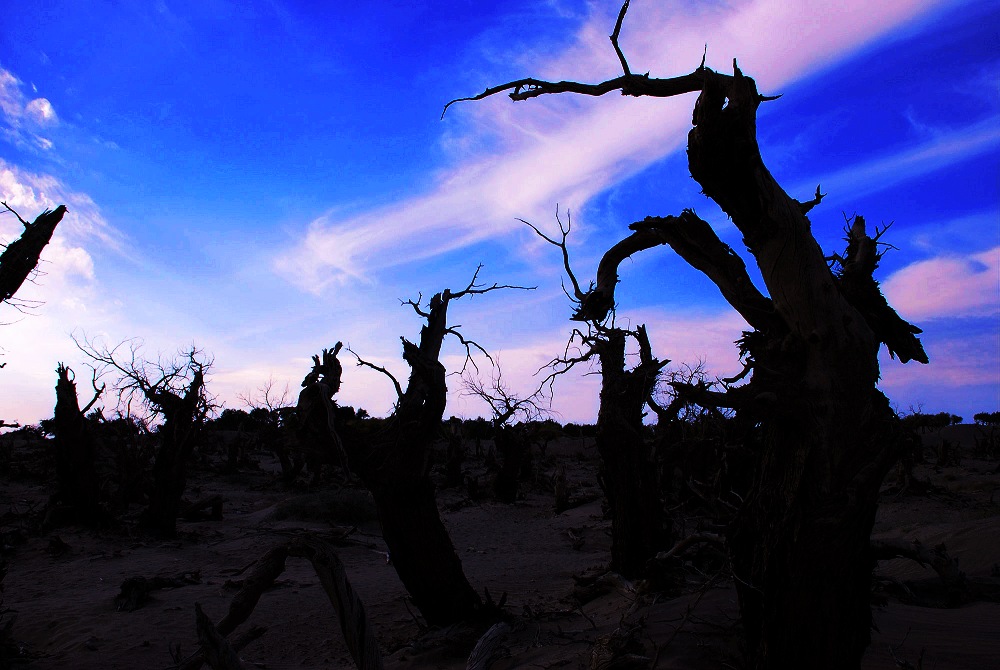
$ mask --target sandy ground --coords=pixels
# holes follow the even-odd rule
[[[328,492],[291,489],[275,481],[275,465],[266,454],[257,454],[263,469],[225,476],[196,472],[188,484],[203,494],[222,494],[226,500],[223,521],[180,522],[177,541],[157,542],[121,531],[99,533],[66,527],[25,536],[17,532],[19,513],[45,504],[52,484],[0,475],[0,511],[6,511],[4,557],[10,568],[4,583],[4,606],[16,612],[12,632],[35,668],[168,668],[197,649],[193,607],[197,601],[216,623],[226,613],[241,571],[290,534],[308,532],[329,537],[353,530],[337,550],[352,583],[365,603],[390,668],[464,668],[468,652],[482,631],[464,628],[428,632],[411,611],[373,519],[317,520],[307,513],[294,513]],[[603,516],[595,480],[596,453],[578,440],[566,440],[552,449],[543,477],[564,466],[576,498],[590,501],[557,515],[552,494],[535,485],[515,505],[469,501],[462,490],[441,490],[439,500],[443,518],[473,586],[498,598],[507,593],[507,610],[516,620],[505,646],[509,654],[492,668],[588,668],[609,635],[630,633],[634,652],[650,659],[642,668],[738,668],[738,609],[732,584],[689,565],[684,593],[677,597],[637,592],[636,585],[612,580],[583,604],[574,595],[574,575],[603,572],[609,560],[610,524]],[[964,458],[960,465],[943,468],[920,466],[915,473],[940,488],[930,493],[885,495],[873,536],[918,539],[930,547],[943,541],[969,578],[1000,581],[1000,480],[996,462]],[[906,667],[942,670],[1000,668],[1000,603],[972,602],[950,609],[906,605],[891,597],[875,612],[876,632],[863,666],[870,670]],[[276,586],[264,593],[248,623],[268,627],[267,633],[240,652],[247,668],[351,668],[351,664],[332,607],[308,561],[292,558]],[[186,575],[190,585],[154,591],[143,607],[131,612],[115,611],[114,600],[125,578]],[[934,573],[913,562],[899,559],[881,564],[878,574],[902,581],[933,579]]]

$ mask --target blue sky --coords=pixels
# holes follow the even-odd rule
[[[28,316],[0,305],[0,419],[33,422],[52,414],[56,361],[87,374],[69,333],[109,342],[141,337],[149,358],[195,344],[215,355],[211,389],[230,408],[269,380],[295,393],[313,354],[339,340],[404,378],[398,336],[416,337],[421,323],[399,300],[465,286],[480,261],[482,281],[539,286],[532,292],[496,293],[453,304],[451,322],[496,354],[514,391],[530,392],[533,372],[562,350],[570,329],[558,256],[515,219],[521,217],[553,233],[556,207],[572,213],[571,251],[580,277],[592,276],[601,252],[625,235],[631,221],[693,207],[737,250],[740,235],[688,176],[683,149],[695,95],[666,100],[551,96],[515,104],[504,97],[453,106],[441,121],[443,103],[522,76],[596,81],[619,75],[620,66],[607,38],[620,5],[615,2],[544,2],[326,3],[198,1],[16,3],[0,0],[0,195],[26,218],[62,202],[70,211],[43,257],[42,275],[20,295],[44,303]],[[882,3],[805,1],[659,2],[635,0],[620,39],[633,70],[665,77],[692,71],[708,44],[708,66],[725,71],[735,57],[763,92],[784,95],[760,109],[758,131],[765,162],[791,195],[807,199],[820,183],[828,196],[811,215],[815,234],[826,251],[840,251],[844,214],[863,213],[871,223],[894,223],[878,279],[899,313],[922,327],[931,365],[901,365],[883,356],[883,388],[898,407],[971,414],[1000,409],[1000,9],[987,1],[890,0]],[[665,248],[640,254],[624,267],[619,319],[648,325],[656,355],[730,374],[740,368],[732,342],[744,326],[709,282]],[[347,365],[341,398],[381,415],[392,408],[392,386],[376,372]],[[599,379],[587,375],[559,381],[553,405],[562,421],[595,419]],[[449,413],[475,415],[487,410],[461,395],[461,379],[452,376]],[[0,215],[0,242],[13,239],[18,221]],[[453,342],[444,357],[449,370],[459,369],[464,352]]]

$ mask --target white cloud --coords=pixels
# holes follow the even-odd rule
[[[58,124],[58,118],[50,102],[44,98],[36,98],[27,103],[24,108],[24,113],[37,124],[43,126],[49,126]]]
[[[449,122],[465,130],[447,129],[449,145],[460,147],[465,159],[442,173],[435,187],[420,196],[351,217],[327,214],[312,221],[303,240],[276,259],[276,270],[301,289],[316,292],[333,283],[365,278],[381,269],[438,255],[515,230],[514,217],[537,218],[548,216],[556,202],[576,208],[600,191],[681,147],[690,122],[691,102],[625,98],[614,95],[598,98],[549,97],[514,106],[504,97],[451,108]],[[762,90],[772,90],[828,64],[936,4],[931,0],[902,0],[873,4],[855,0],[835,5],[817,0],[797,3],[761,0],[725,5],[663,8],[651,2],[635,6],[626,22],[621,41],[633,70],[668,76],[688,72],[697,65],[704,45],[709,43],[709,63],[727,64],[737,55],[744,70],[756,77]],[[574,46],[540,64],[537,76],[591,81],[620,74],[619,65],[606,36],[615,16],[598,12],[581,25]],[[490,155],[469,155],[470,135],[498,137],[501,149]],[[781,34],[780,48],[775,48],[774,34]]]
[[[65,204],[69,210],[57,230],[78,245],[89,238],[97,238],[101,244],[121,253],[124,240],[120,233],[108,224],[94,201],[86,194],[74,191],[51,175],[26,171],[0,157],[0,199],[4,200],[24,218],[30,220],[46,209],[52,209],[61,204]],[[0,226],[11,224],[4,217],[0,216]],[[12,231],[0,228],[8,237]]]
[[[27,100],[22,90],[23,83],[9,71],[0,67],[0,134],[19,147],[47,150],[51,149],[52,141],[39,135],[32,130],[58,125],[58,117],[50,101],[43,97]]]
[[[972,254],[943,256],[914,263],[892,274],[882,285],[886,297],[899,313],[909,320],[972,316],[990,316],[1000,314],[1000,246],[984,251]]]
[[[0,67],[0,110],[9,122],[14,122],[18,120],[23,112],[23,96],[20,91],[20,81],[10,72]]]

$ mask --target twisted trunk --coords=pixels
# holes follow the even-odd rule
[[[466,578],[459,558],[440,516],[430,472],[432,447],[441,432],[441,422],[446,406],[446,370],[439,360],[443,340],[449,329],[446,324],[448,303],[455,297],[447,290],[431,298],[429,312],[420,312],[426,319],[417,345],[402,338],[404,358],[412,370],[405,391],[401,391],[395,411],[379,434],[370,438],[355,435],[345,426],[336,434],[327,418],[332,410],[333,389],[339,388],[340,364],[330,365],[330,378],[321,382],[306,380],[307,386],[299,400],[299,413],[312,424],[308,431],[311,439],[325,442],[332,449],[331,441],[342,443],[351,469],[372,493],[391,561],[415,605],[430,625],[441,626],[475,618],[484,604]],[[312,390],[322,387],[328,412],[316,412],[304,405]]]
[[[61,502],[71,507],[76,520],[87,525],[98,525],[107,521],[107,515],[100,505],[100,491],[95,466],[96,446],[94,438],[87,425],[84,411],[80,409],[75,382],[70,379],[70,369],[60,364],[57,368],[58,379],[56,389],[57,400],[54,412],[54,440],[58,489],[57,496]]]
[[[749,387],[755,401],[737,409],[760,419],[768,436],[758,457],[750,495],[728,534],[752,668],[810,667],[831,669],[857,667],[870,640],[870,582],[873,562],[869,547],[879,487],[896,456],[895,415],[876,386],[879,374],[877,354],[880,341],[902,359],[928,360],[913,333],[919,331],[897,317],[881,296],[871,275],[876,266],[873,241],[856,220],[842,274],[833,275],[804,215],[810,206],[787,196],[763,165],[756,142],[755,111],[761,100],[753,81],[736,69],[733,77],[708,77],[696,107],[688,147],[689,169],[704,191],[733,219],[760,268],[775,315],[752,323],[759,331],[745,339],[747,351],[757,366]],[[746,316],[747,304],[725,295]]]
[[[603,486],[612,514],[612,552],[611,568],[629,579],[643,576],[646,564],[666,543],[664,509],[651,452],[643,437],[643,408],[655,383],[660,364],[647,353],[649,347],[644,328],[638,331],[645,345],[641,363],[633,370],[625,370],[626,331],[610,328],[596,347],[601,363],[602,385],[597,426],[596,442],[601,457]]]
[[[147,393],[148,400],[163,414],[164,421],[158,432],[160,441],[153,467],[153,486],[149,496],[149,503],[140,520],[141,526],[164,537],[174,537],[176,533],[176,520],[180,507],[180,501],[186,486],[186,471],[200,425],[201,416],[199,410],[204,382],[203,371],[196,370],[192,380],[182,397],[168,390]]]

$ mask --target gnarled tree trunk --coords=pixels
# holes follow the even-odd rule
[[[651,357],[644,327],[640,326],[639,335],[643,352],[640,364],[630,371],[625,368],[626,331],[616,328],[607,329],[594,346],[600,359],[602,382],[596,440],[601,459],[602,483],[612,514],[612,552],[611,568],[629,578],[642,577],[646,564],[667,542],[664,509],[650,448],[643,437],[643,409],[655,383],[661,364]]]
[[[756,140],[756,109],[765,99],[735,65],[731,76],[700,67],[686,75],[665,79],[632,74],[616,40],[629,4],[625,1],[611,39],[624,70],[623,76],[596,85],[523,79],[488,89],[471,100],[508,90],[515,101],[563,91],[596,96],[619,90],[625,95],[667,97],[700,90],[687,143],[690,174],[733,220],[761,272],[768,296],[755,288],[740,257],[719,239],[709,225],[689,210],[678,216],[650,217],[631,226],[635,233],[604,254],[594,288],[579,300],[578,320],[601,322],[613,307],[618,264],[632,253],[668,243],[687,263],[706,274],[753,329],[740,343],[754,373],[744,386],[700,400],[732,408],[751,425],[759,425],[765,436],[756,454],[754,479],[748,496],[727,536],[745,629],[748,664],[756,669],[811,668],[834,670],[857,668],[870,639],[870,588],[873,557],[869,545],[880,483],[896,457],[896,416],[876,386],[879,375],[877,355],[880,342],[902,361],[928,362],[913,326],[901,319],[886,302],[872,276],[880,256],[861,216],[855,218],[849,230],[848,249],[834,274],[812,234],[806,214],[823,196],[801,203],[784,192],[764,166]]]
[[[160,443],[153,466],[153,487],[150,492],[149,503],[140,520],[142,526],[165,537],[173,537],[176,533],[176,521],[186,484],[186,469],[201,425],[204,381],[203,371],[199,367],[193,371],[193,378],[182,396],[168,390],[146,391],[149,402],[162,414],[164,421],[158,432]]]
[[[75,382],[70,378],[71,370],[60,363],[57,368],[56,403],[54,414],[54,440],[58,489],[57,498],[64,504],[70,507],[76,520],[87,525],[98,525],[107,521],[107,515],[100,504],[100,489],[95,467],[96,446],[94,438],[87,425],[85,414],[97,399],[103,389],[97,391],[94,399],[85,409],[80,409]]]
[[[411,370],[405,390],[386,370],[360,360],[358,362],[388,375],[395,385],[398,398],[396,408],[381,431],[372,437],[353,434],[346,428],[335,427],[330,420],[334,411],[332,397],[340,385],[341,368],[335,357],[340,347],[325,351],[322,364],[317,356],[313,372],[304,380],[298,406],[303,438],[327,449],[343,448],[351,471],[358,474],[374,498],[390,559],[413,602],[430,625],[441,626],[478,617],[485,606],[466,578],[460,560],[440,516],[430,475],[432,445],[440,436],[447,395],[446,370],[439,360],[444,337],[457,333],[446,324],[449,302],[465,295],[483,293],[500,287],[478,288],[474,279],[466,289],[455,294],[447,290],[433,296],[426,308],[408,302],[425,321],[417,345],[402,338],[404,358]]]
[[[21,236],[9,244],[0,255],[0,302],[6,302],[12,298],[38,264],[40,255],[45,247],[50,241],[56,227],[62,219],[67,210],[66,205],[60,205],[53,210],[46,210],[31,223],[22,220],[25,229]],[[3,203],[8,210],[14,212],[10,207]]]

